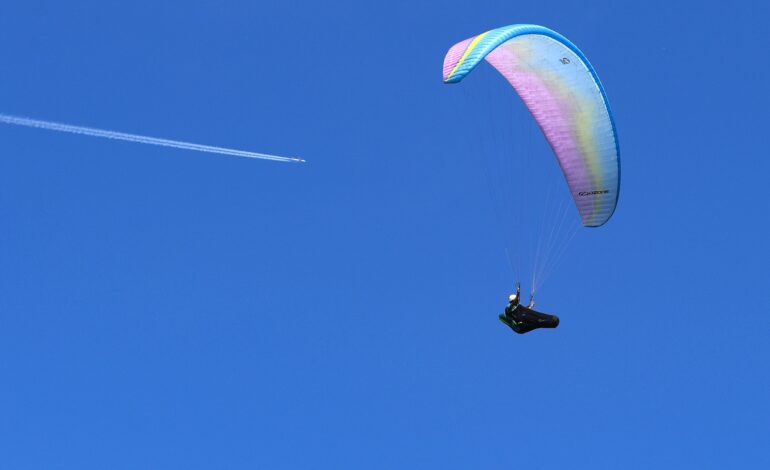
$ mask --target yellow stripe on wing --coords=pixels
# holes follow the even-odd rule
[[[448,76],[445,81],[450,79],[457,69],[462,64],[469,54],[475,47],[489,32],[489,30],[475,37],[471,42]]]

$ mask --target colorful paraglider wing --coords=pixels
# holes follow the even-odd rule
[[[537,25],[514,25],[493,30],[458,43],[449,50],[444,60],[443,75],[445,84],[460,82],[484,58],[505,77],[522,99],[536,120],[553,150],[564,174],[584,225],[594,227],[604,224],[614,212],[618,199],[620,170],[618,142],[613,118],[605,92],[593,68],[579,49],[565,38],[552,30]]]

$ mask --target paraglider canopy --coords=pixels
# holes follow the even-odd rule
[[[484,59],[502,74],[520,96],[542,130],[559,163],[584,226],[595,227],[603,225],[612,215],[617,204],[620,174],[618,141],[613,116],[604,90],[595,71],[581,51],[563,36],[545,27],[534,25],[513,25],[492,30],[457,43],[448,52],[444,60],[443,77],[445,83],[458,83]]]

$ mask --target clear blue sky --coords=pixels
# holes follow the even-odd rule
[[[14,127],[0,126],[0,469],[411,468],[644,469],[769,468],[770,386],[769,202],[767,133],[769,97],[766,9],[757,2],[441,2],[31,2],[5,1],[0,18],[0,112],[169,138],[305,157],[311,162],[302,166],[216,156]],[[537,23],[558,30],[582,48],[600,73],[615,112],[622,146],[623,180],[618,212],[606,226],[580,238],[542,293],[541,306],[563,318],[560,328],[516,337],[496,320],[510,287],[490,218],[487,194],[473,159],[449,138],[468,131],[454,114],[454,93],[441,83],[441,62],[449,45],[479,32],[512,23]]]

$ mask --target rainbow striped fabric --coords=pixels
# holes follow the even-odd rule
[[[503,75],[520,96],[539,125],[557,157],[584,225],[590,227],[601,226],[611,217],[617,205],[620,175],[620,158],[616,127],[606,94],[592,66],[577,47],[561,35],[545,27],[534,25],[513,25],[492,30],[457,43],[446,54],[443,67],[444,83],[458,83],[484,59]]]

